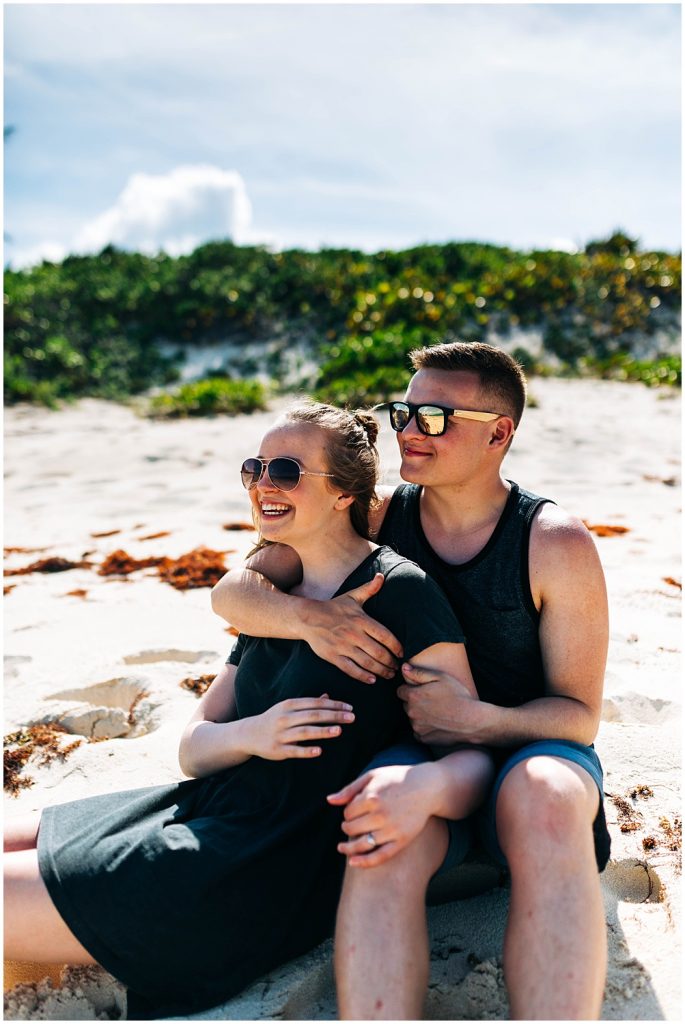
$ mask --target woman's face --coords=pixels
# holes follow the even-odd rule
[[[264,539],[296,546],[298,538],[309,537],[319,530],[330,530],[332,518],[340,501],[340,492],[332,488],[328,477],[303,474],[293,490],[280,489],[272,481],[267,468],[258,482],[248,491],[260,533]],[[325,451],[325,432],[314,424],[289,423],[285,422],[271,429],[263,438],[258,455],[264,459],[286,457],[295,460],[304,472],[329,473]]]

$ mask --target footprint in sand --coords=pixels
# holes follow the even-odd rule
[[[631,858],[618,861],[610,861],[601,876],[603,887],[608,890],[618,901],[632,903],[658,903],[662,901],[664,893],[661,879],[657,871],[645,861]]]
[[[214,660],[220,656],[217,652],[209,651],[193,651],[187,650],[159,648],[144,651],[123,657],[123,662],[128,665],[137,665],[150,664],[169,661],[174,662],[193,663],[204,661]]]
[[[639,693],[631,692],[603,699],[601,717],[603,722],[620,722],[632,724],[642,724],[655,725],[679,717],[681,712],[680,705],[670,701],[658,698],[651,698]]]
[[[155,713],[158,705],[149,700],[144,680],[133,677],[113,679],[82,688],[66,689],[50,695],[47,700],[60,702],[58,710],[47,710],[42,717],[33,722],[57,721],[69,733],[84,736],[90,739],[133,738],[149,733],[159,726]],[[69,702],[71,706],[65,708],[65,702]]]
[[[30,656],[13,655],[4,655],[4,673],[5,679],[16,678],[20,674],[18,666],[29,663],[33,660]]]

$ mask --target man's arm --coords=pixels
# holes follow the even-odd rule
[[[546,695],[512,709],[465,699],[456,680],[447,676],[402,668],[408,684],[398,688],[417,736],[425,742],[444,743],[459,741],[506,747],[545,738],[567,739],[588,745],[594,740],[600,720],[602,690],[608,643],[608,612],[604,577],[595,544],[583,524],[555,506],[545,505],[538,514],[531,530],[530,575],[533,597],[540,610],[540,640],[546,683]]]
[[[331,804],[345,807],[342,830],[348,838],[338,844],[338,851],[347,856],[351,867],[373,867],[386,861],[408,845],[423,829],[431,816],[459,819],[467,816],[481,804],[494,777],[493,759],[486,751],[471,747],[449,753],[438,761],[407,765],[390,765],[373,769],[328,798]],[[474,704],[479,700],[469,666],[464,644],[443,642],[434,645],[415,656],[414,663],[454,674],[461,679],[464,692]],[[370,851],[366,838],[371,832],[376,844]]]
[[[245,568],[231,570],[217,583],[212,592],[212,607],[217,614],[248,635],[305,640],[319,657],[330,662],[354,678],[372,684],[377,674],[390,679],[396,671],[396,659],[402,656],[402,647],[389,630],[363,612],[362,604],[380,589],[383,579],[380,573],[374,581],[329,601],[318,601],[282,592],[301,582],[302,570],[300,559],[291,547],[274,543],[263,548],[248,561]],[[384,494],[372,517],[371,527],[377,535],[391,495]]]

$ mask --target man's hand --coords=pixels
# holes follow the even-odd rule
[[[398,687],[397,693],[404,703],[415,737],[425,743],[443,745],[461,742],[476,743],[481,742],[479,735],[488,706],[472,696],[459,680],[443,671],[419,668],[405,663],[402,667],[402,675],[406,682]]]
[[[428,762],[423,764],[385,766],[373,769],[328,798],[329,803],[345,807],[342,831],[350,838],[339,843],[337,849],[346,856],[351,867],[372,867],[384,863],[410,843],[423,829],[432,814],[431,797],[433,765]],[[375,842],[372,846],[368,840],[370,834]]]
[[[366,683],[374,683],[378,675],[390,679],[397,673],[398,661],[403,654],[401,645],[390,631],[363,611],[362,605],[380,590],[384,580],[383,573],[377,573],[372,581],[327,601],[309,601],[302,631],[304,638],[316,655],[334,665],[351,677]]]

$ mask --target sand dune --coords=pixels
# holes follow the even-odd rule
[[[248,530],[226,530],[222,526],[250,520],[237,473],[242,460],[254,452],[274,412],[240,418],[147,423],[122,406],[88,400],[56,413],[21,406],[6,410],[6,571],[54,556],[83,564],[68,571],[7,576],[5,603],[5,732],[52,720],[69,730],[64,742],[83,741],[66,759],[24,767],[34,784],[5,799],[6,816],[89,794],[178,779],[177,740],[197,698],[180,682],[216,672],[233,640],[223,623],[210,612],[208,589],[180,591],[162,581],[153,566],[123,578],[98,576],[97,567],[117,548],[137,559],[178,556],[201,546],[225,553],[226,566],[238,564],[254,539]],[[680,394],[613,382],[535,380],[531,389],[537,404],[528,410],[505,467],[508,475],[530,489],[551,496],[592,527],[607,576],[611,610],[611,647],[598,749],[605,765],[613,858],[602,879],[611,957],[602,1018],[610,1020],[682,1020],[679,887],[680,751]],[[425,1013],[427,1019],[508,1019],[508,1008],[501,967],[501,947],[508,897],[506,885],[430,909],[431,978]],[[6,965],[6,1019],[119,1019],[125,1011],[124,990],[102,970]],[[267,976],[235,999],[197,1019],[335,1019],[336,1012],[329,942]],[[386,483],[398,481],[394,436],[385,425],[380,438]]]

